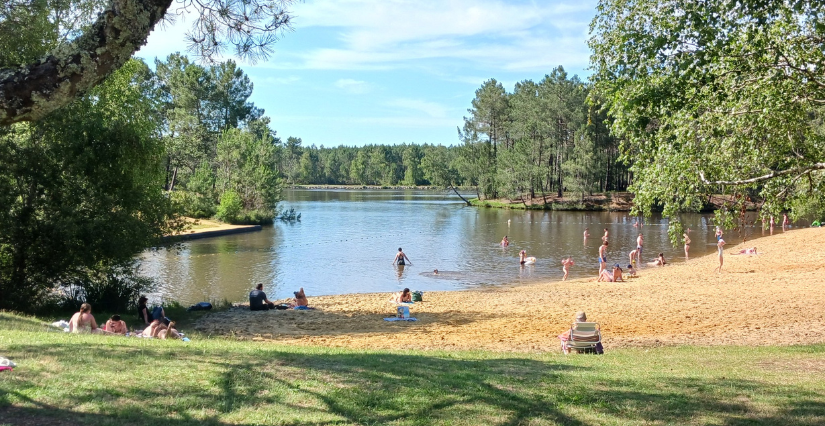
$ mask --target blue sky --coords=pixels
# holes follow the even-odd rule
[[[587,75],[589,53],[586,43],[590,21],[595,14],[596,0],[570,1],[422,0],[306,0],[292,5],[294,31],[287,32],[274,47],[275,53],[267,60],[253,64],[238,62],[255,84],[251,100],[272,118],[272,127],[284,141],[289,136],[301,137],[304,145],[324,146],[408,143],[454,145],[458,143],[456,128],[461,126],[475,92],[486,79],[495,78],[510,92],[516,82],[527,79],[538,80],[560,64],[571,74]],[[190,21],[180,21],[173,26],[155,30],[144,47],[136,55],[152,62],[155,57],[164,58],[175,51],[186,52],[184,34]]]

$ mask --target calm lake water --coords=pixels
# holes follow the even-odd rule
[[[639,229],[633,226],[635,219],[624,212],[576,212],[508,210],[467,207],[453,192],[402,190],[287,190],[282,206],[293,207],[302,214],[302,222],[277,223],[258,232],[191,241],[183,244],[181,249],[161,249],[143,253],[143,272],[157,280],[160,286],[154,298],[179,301],[184,304],[213,300],[245,301],[255,283],[262,282],[270,300],[289,297],[301,286],[309,296],[318,295],[397,291],[405,287],[415,290],[449,290],[562,279],[561,259],[571,255],[577,264],[571,269],[570,278],[595,277],[598,271],[597,254],[604,227],[609,230],[608,262],[626,264],[640,229],[645,238],[643,261],[650,261],[661,251],[668,262],[684,262],[683,247],[674,248],[667,240],[666,221],[655,215]],[[709,215],[691,214],[682,218],[692,230],[691,256],[699,256],[715,251],[714,229]],[[392,261],[400,246],[413,263],[403,268],[393,266]],[[520,266],[517,253],[522,249],[538,259],[534,265]],[[729,246],[742,240],[736,233],[730,231],[724,236]],[[498,244],[506,234],[512,244],[504,249]],[[582,234],[588,227],[592,236],[585,241]]]

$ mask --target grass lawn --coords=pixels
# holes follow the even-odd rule
[[[0,312],[0,353],[19,364],[13,372],[0,372],[0,425],[262,425],[553,425],[713,424],[718,425],[825,425],[825,346],[771,347],[680,347],[610,350],[604,356],[475,352],[358,351],[318,347],[308,348],[200,337],[188,342],[69,334],[47,331],[39,320]]]

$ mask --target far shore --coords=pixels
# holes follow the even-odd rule
[[[719,259],[713,254],[660,268],[642,267],[639,278],[617,283],[596,282],[595,278],[460,291],[424,293],[424,302],[416,303],[409,309],[418,322],[385,322],[382,318],[394,316],[395,307],[388,301],[389,293],[309,297],[309,302],[316,310],[251,312],[244,306],[206,315],[194,325],[197,330],[206,334],[234,336],[246,339],[304,345],[380,349],[479,349],[526,352],[558,350],[558,334],[568,328],[576,311],[585,311],[590,319],[601,323],[605,348],[674,345],[743,345],[748,346],[825,343],[825,293],[821,288],[825,271],[825,251],[816,250],[825,231],[818,227],[781,232],[733,247],[726,247],[722,274],[713,273]],[[732,255],[741,248],[757,246],[759,255]]]

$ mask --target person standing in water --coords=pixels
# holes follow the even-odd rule
[[[507,236],[505,235],[500,244],[503,247],[508,247],[509,245],[509,241]]]
[[[719,266],[715,269],[713,270],[719,272],[720,274],[723,264],[723,247],[726,243],[725,242],[722,238],[719,238],[717,245],[719,262]]]
[[[410,266],[411,265],[412,265],[411,261],[409,259],[404,252],[403,252],[401,247],[400,246],[393,262],[394,265],[405,266],[408,262]]]
[[[609,233],[607,228],[604,228],[604,234],[602,238],[603,243],[604,242],[608,241],[608,237]]]
[[[691,241],[689,237],[690,229],[691,228],[687,228],[687,229],[683,234],[684,244],[684,248],[686,260],[689,258],[689,249]]]
[[[640,261],[643,249],[643,242],[644,244],[642,232],[641,234],[640,232],[637,238],[637,249],[636,247],[637,255],[637,260],[636,264],[639,265],[641,264]]]
[[[606,260],[606,250],[608,245],[608,241],[605,240],[601,246],[599,248],[599,275],[607,267]]]
[[[575,264],[574,263],[571,256],[567,258],[562,260],[563,269],[564,273],[563,280],[564,282],[567,278],[569,273],[569,268],[573,266]]]
[[[520,265],[524,265],[526,262],[526,250],[521,250],[519,253],[519,261]]]
[[[782,226],[783,232],[787,229],[789,225],[789,221],[787,213],[783,213],[783,217]]]

